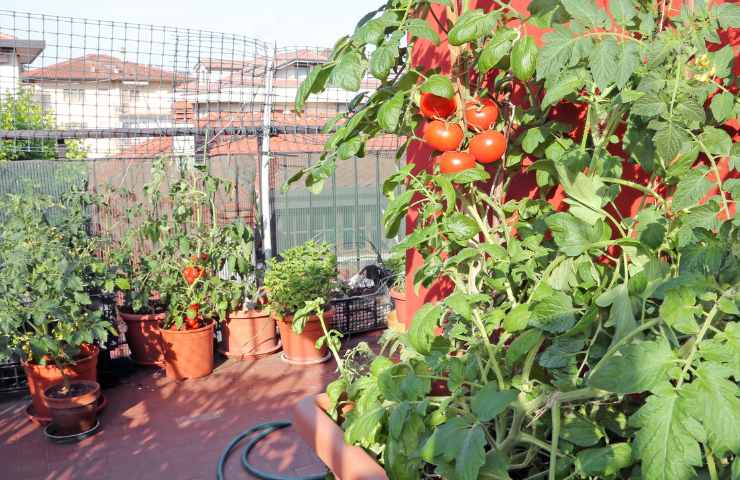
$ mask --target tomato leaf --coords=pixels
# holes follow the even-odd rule
[[[587,382],[590,386],[617,393],[638,393],[651,390],[666,383],[668,379],[668,372],[676,358],[667,341],[662,339],[653,341],[647,341],[622,347],[619,351],[619,355],[615,355],[603,361],[603,365],[597,369],[588,377]]]
[[[609,37],[596,44],[596,48],[593,49],[589,58],[589,66],[595,82],[598,87],[603,90],[613,82],[615,81],[618,71],[618,63],[617,58],[619,51],[615,38]]]
[[[577,311],[573,306],[571,297],[559,291],[553,291],[553,293],[545,298],[535,303],[531,310],[530,324],[543,330],[554,333],[564,332],[570,329],[576,322],[575,314]]]
[[[331,84],[339,88],[350,91],[356,91],[360,89],[362,80],[365,74],[367,67],[367,61],[363,58],[362,54],[355,50],[349,50],[342,54],[339,58],[336,65],[332,70],[330,80]]]
[[[429,304],[425,304],[418,310],[413,319],[413,321],[408,333],[410,345],[417,351],[422,354],[428,354],[431,350],[433,339],[435,338],[434,329],[439,324],[439,320],[442,314],[442,308],[438,306]]]
[[[538,50],[533,38],[530,36],[525,36],[515,43],[512,48],[511,57],[511,66],[514,76],[518,79],[525,82],[531,79],[534,75],[536,68]]]
[[[404,92],[397,92],[394,96],[384,102],[383,103],[378,110],[377,119],[379,126],[385,131],[389,133],[394,133],[398,127],[398,123],[403,109],[405,97]]]
[[[477,64],[477,68],[480,73],[484,74],[496,67],[501,60],[510,52],[512,41],[518,36],[515,30],[504,28],[499,28],[496,32],[491,40],[485,46],[481,52]]]
[[[478,39],[484,35],[492,32],[496,25],[499,15],[495,11],[487,14],[481,9],[474,9],[462,14],[448,34],[448,40],[451,45],[458,46]]]
[[[438,96],[450,99],[455,95],[453,84],[448,77],[438,74],[433,74],[427,78],[427,80],[421,85],[421,91],[427,93],[431,93]]]
[[[471,406],[473,413],[482,421],[487,422],[493,419],[505,410],[507,406],[517,398],[518,394],[517,390],[510,390],[498,391],[496,384],[492,382],[485,385],[472,397]]]
[[[433,44],[438,45],[440,41],[439,35],[434,30],[425,20],[416,18],[408,20],[406,25],[407,31],[412,38],[420,38],[431,41]]]
[[[627,443],[615,443],[603,448],[594,448],[582,450],[577,454],[575,465],[577,470],[582,474],[588,476],[609,477],[616,474],[621,470],[628,467],[633,463],[631,446]]]

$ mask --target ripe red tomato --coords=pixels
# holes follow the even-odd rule
[[[424,138],[425,142],[438,151],[449,151],[456,150],[462,141],[464,136],[462,128],[458,124],[452,123],[448,123],[438,120],[434,120],[426,125],[424,132]]]
[[[450,173],[456,173],[475,167],[475,159],[469,154],[465,152],[455,151],[448,151],[439,156],[437,160],[439,164],[441,173],[449,174]]]
[[[478,131],[484,131],[490,129],[495,123],[499,114],[499,109],[495,102],[489,99],[483,99],[485,100],[474,102],[467,102],[465,109],[465,119],[469,127],[470,127]]]
[[[205,272],[202,267],[194,266],[189,266],[184,268],[182,272],[183,276],[188,284],[188,285],[192,285],[198,278],[202,278],[205,276]]]
[[[507,144],[505,136],[499,132],[490,130],[481,133],[473,137],[470,142],[470,152],[477,161],[485,164],[494,162],[501,159],[506,150]]]
[[[420,99],[420,108],[421,112],[424,117],[433,119],[440,118],[447,118],[455,112],[457,106],[454,99],[449,99],[429,93],[422,93]]]

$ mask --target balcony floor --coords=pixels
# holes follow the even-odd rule
[[[11,480],[112,480],[125,479],[210,480],[216,477],[216,467],[220,454],[233,437],[259,423],[278,420],[290,420],[293,406],[306,395],[319,392],[336,376],[334,362],[308,367],[290,366],[275,355],[255,361],[224,361],[209,377],[177,383],[165,378],[162,370],[154,368],[138,368],[116,386],[103,391],[109,404],[100,417],[102,431],[74,445],[55,445],[46,440],[40,428],[26,419],[24,411],[29,399],[0,402],[0,478]],[[324,468],[319,460],[290,428],[273,434],[254,450],[251,457],[254,465],[266,471],[294,475],[319,474]],[[226,480],[252,479],[240,466],[240,449],[228,459]],[[347,344],[354,344],[361,340],[375,342],[381,331],[352,338]]]

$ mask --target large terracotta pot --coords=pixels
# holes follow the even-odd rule
[[[162,365],[164,360],[161,342],[160,330],[160,326],[166,317],[166,312],[151,314],[137,314],[118,311],[120,318],[126,323],[127,329],[125,334],[127,342],[131,351],[131,355],[134,362],[141,365]]]
[[[100,385],[96,382],[77,380],[70,383],[71,391],[67,394],[60,393],[60,387],[64,384],[57,384],[45,390],[43,397],[50,410],[51,421],[55,428],[55,435],[73,435],[89,431],[97,424],[97,405],[100,394]]]
[[[166,377],[177,380],[200,378],[209,375],[214,367],[214,329],[215,323],[211,322],[207,326],[192,330],[181,330],[161,329],[161,334],[164,353]]]
[[[295,364],[306,365],[321,363],[328,361],[330,357],[327,347],[324,345],[321,349],[317,350],[315,346],[317,340],[324,335],[318,316],[311,316],[308,320],[302,333],[297,335],[292,329],[293,315],[287,315],[281,319],[277,319],[283,348],[283,357],[285,361]],[[327,328],[331,328],[331,324],[335,314],[334,310],[329,310],[324,313],[324,320],[327,325]]]
[[[273,353],[280,349],[275,321],[268,313],[256,310],[229,312],[222,328],[222,340],[219,346],[219,351],[230,358],[256,358]]]
[[[61,370],[54,364],[41,365],[34,363],[24,362],[23,366],[28,380],[28,388],[31,396],[33,413],[36,417],[44,418],[49,417],[50,413],[42,394],[50,387],[63,381],[64,377]],[[95,382],[97,378],[97,365],[99,349],[96,345],[83,346],[83,356],[72,365],[65,366],[64,374],[70,381],[83,380]]]
[[[396,310],[396,316],[398,323],[404,325],[406,330],[410,329],[412,319],[409,310],[407,298],[405,292],[400,292],[394,288],[390,290],[390,295],[393,301],[395,312]]]
[[[293,414],[293,427],[301,436],[306,443],[313,448],[317,455],[333,473],[338,480],[389,480],[384,470],[371,456],[360,447],[348,445],[344,441],[344,434],[342,430],[325,412],[329,404],[328,396],[323,394],[307,396],[295,406]]]

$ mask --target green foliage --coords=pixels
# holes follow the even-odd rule
[[[46,110],[33,99],[33,92],[29,89],[22,89],[16,94],[7,91],[4,98],[0,97],[0,130],[12,131],[17,130],[49,130],[55,128],[55,121],[52,113]],[[57,159],[56,142],[52,139],[47,140],[0,140],[0,161]],[[65,158],[72,160],[82,160],[88,156],[83,144],[76,140],[67,140]]]
[[[737,5],[696,2],[675,16],[664,15],[660,3],[612,0],[607,9],[592,0],[534,0],[526,17],[497,1],[488,11],[444,1],[449,14],[436,20],[449,34],[452,75],[411,65],[407,51],[401,52],[390,74],[328,142],[320,163],[305,173],[313,185],[332,172],[341,145],[361,136],[363,142],[383,132],[411,137],[422,122],[415,105],[422,90],[455,97],[458,105],[487,94],[497,100],[502,113],[496,127],[511,134],[504,160],[445,176],[435,166],[417,172],[409,164],[390,176],[382,187],[389,200],[384,219],[387,235],[394,238],[411,208],[417,223],[397,249],[415,249],[424,261],[413,274],[414,285],[430,287],[444,277],[453,287],[447,299],[421,306],[407,334],[388,334],[392,355],[375,357],[370,371],[340,377],[331,393],[356,405],[343,424],[348,440],[374,453],[392,478],[515,478],[728,479],[738,475],[740,399],[740,230],[734,213],[739,182],[720,178],[721,168],[737,169],[737,148],[723,123],[738,116],[730,45],[710,52],[706,45],[721,43],[717,30],[737,23]],[[411,10],[425,19],[429,1],[390,1],[373,15],[398,18]],[[539,190],[526,199],[507,196],[511,180],[525,171],[534,173]],[[563,101],[583,107],[583,130],[557,120],[554,107]],[[516,21],[547,29],[541,49],[510,27]],[[404,18],[383,30],[383,43],[407,25]],[[557,188],[566,198],[557,212],[548,200]],[[472,66],[486,79],[486,90],[466,74]],[[633,216],[617,208],[628,196],[635,207]],[[363,45],[340,41],[334,55]],[[639,165],[646,177],[635,181],[634,165]],[[460,150],[466,150],[472,133],[467,133]],[[459,112],[448,121],[461,122]]]
[[[3,223],[0,234],[0,349],[5,355],[16,354],[28,361],[42,363],[49,361],[59,365],[69,364],[79,356],[81,345],[105,340],[112,327],[93,306],[91,295],[103,291],[111,278],[107,266],[97,255],[101,243],[88,235],[86,230],[89,219],[85,213],[89,204],[83,197],[71,195],[62,202],[31,193],[22,195],[7,195],[0,201]]]
[[[306,303],[320,298],[326,300],[330,299],[336,283],[337,273],[337,264],[336,257],[330,244],[310,241],[302,245],[285,250],[280,257],[268,260],[268,268],[265,274],[264,285],[268,293],[271,311],[280,317],[294,314],[306,305]]]

